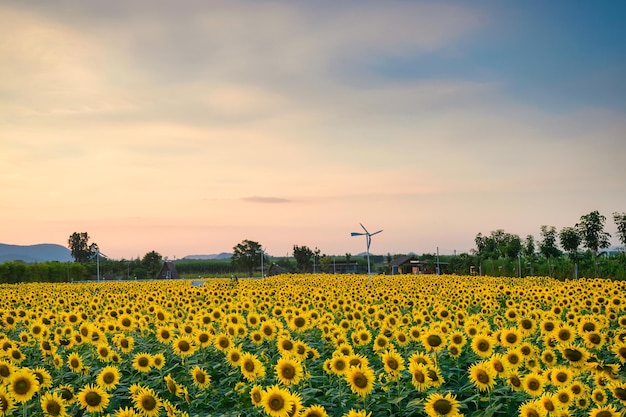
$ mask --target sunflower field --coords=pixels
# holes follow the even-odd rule
[[[143,416],[304,416],[308,417],[409,416],[572,416],[621,417],[626,406],[626,282],[594,279],[559,281],[544,277],[522,279],[460,276],[375,276],[370,285],[365,275],[282,275],[265,279],[207,279],[200,282],[178,281],[30,284],[0,285],[0,416],[113,416],[120,417]]]

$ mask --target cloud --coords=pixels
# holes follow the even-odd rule
[[[270,204],[276,204],[289,203],[293,201],[291,200],[277,197],[259,196],[253,196],[249,197],[246,197],[242,198],[243,201],[255,203]]]

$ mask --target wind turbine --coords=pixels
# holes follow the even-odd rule
[[[371,280],[370,257],[370,253],[371,237],[383,231],[382,229],[373,233],[369,233],[367,229],[361,224],[363,223],[359,223],[365,232],[366,233],[358,232],[351,232],[351,236],[360,236],[365,235],[366,237],[366,241],[368,269],[368,283],[371,284]]]

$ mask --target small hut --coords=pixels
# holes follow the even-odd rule
[[[178,279],[180,278],[175,266],[176,265],[172,262],[165,261],[162,266],[156,277],[158,279]]]

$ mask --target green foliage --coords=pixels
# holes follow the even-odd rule
[[[252,276],[254,269],[261,266],[261,256],[265,257],[265,253],[261,253],[263,247],[257,242],[245,239],[240,243],[233,247],[233,254],[231,261],[234,267],[241,271],[247,272],[248,276]]]
[[[74,263],[48,262],[42,263],[26,264],[22,262],[7,262],[0,264],[0,283],[40,282],[71,282],[84,280],[88,275],[88,269],[84,264]]]
[[[293,250],[293,255],[296,261],[298,270],[303,273],[307,272],[312,271],[313,261],[313,257],[315,254],[311,249],[306,246],[300,246],[294,245]]]
[[[145,254],[141,261],[141,265],[147,272],[149,278],[155,278],[161,268],[163,260],[162,256],[156,251],[152,251]]]
[[[620,241],[624,245],[626,245],[626,213],[622,212],[623,213],[613,212],[613,218],[615,223],[617,227],[617,235]]]
[[[98,245],[94,243],[89,244],[89,236],[87,232],[83,232],[79,233],[75,232],[68,238],[68,247],[71,251],[72,256],[76,262],[84,263],[89,262],[98,251]]]

